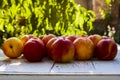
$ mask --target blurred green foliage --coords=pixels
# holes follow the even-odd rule
[[[78,35],[83,34],[87,34],[92,28],[92,23],[95,19],[95,15],[93,11],[85,9],[85,8],[77,4],[76,4],[74,0],[0,0],[0,41],[1,44],[3,40],[3,38],[8,38],[14,36],[18,37],[22,36],[26,34],[33,34],[37,36],[52,33],[56,35],[67,35],[76,34]],[[85,30],[84,28],[85,25]]]

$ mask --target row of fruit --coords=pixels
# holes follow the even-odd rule
[[[116,42],[112,39],[106,36],[101,36],[97,34],[91,35],[90,36],[86,35],[79,36],[75,35],[65,36],[59,36],[59,37],[53,34],[46,35],[40,36],[42,37],[37,37],[31,34],[27,35],[24,35],[21,39],[14,37],[12,37],[8,39],[6,39],[2,45],[2,49],[5,55],[10,58],[17,58],[21,56],[22,54],[25,58],[25,59],[29,61],[30,62],[36,62],[41,61],[44,57],[48,57],[56,62],[69,62],[73,60],[89,60],[95,58],[95,59],[104,60],[112,60],[116,57],[117,53],[117,46]]]

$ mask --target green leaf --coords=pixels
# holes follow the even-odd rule
[[[110,5],[111,1],[112,0],[105,0],[107,5]]]

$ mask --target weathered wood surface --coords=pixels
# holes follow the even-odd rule
[[[85,61],[73,61],[70,63],[59,64],[61,63],[55,63],[51,60],[45,59],[41,62],[33,63],[28,62],[24,59],[23,58],[17,59],[9,59],[5,57],[1,49],[0,52],[0,80],[5,80],[10,78],[8,77],[11,77],[10,80],[15,80],[14,77],[16,78],[17,76],[21,79],[27,80],[31,78],[30,77],[30,76],[34,76],[31,79],[35,78],[35,79],[40,77],[43,79],[41,80],[47,79],[51,80],[55,80],[54,78],[61,76],[65,79],[67,80],[71,77],[72,78],[77,80],[81,78],[81,79],[85,79],[88,80],[87,76],[90,76],[92,80],[97,78],[98,80],[102,78],[103,76],[106,79],[113,79],[119,80],[120,78],[120,47],[118,47],[118,53],[115,59],[111,61],[101,61],[97,60]],[[112,77],[112,78],[109,77],[113,76]],[[69,77],[67,77],[68,75]],[[59,80],[61,80],[60,78]],[[21,78],[22,77],[24,78]]]

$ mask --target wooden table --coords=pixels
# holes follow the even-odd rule
[[[41,62],[33,63],[28,62],[24,59],[7,59],[3,54],[2,50],[0,50],[0,80],[39,80],[37,79],[42,80],[83,80],[81,79],[88,80],[120,80],[120,46],[118,46],[118,53],[116,57],[113,61],[100,61],[96,60],[86,61],[74,61],[70,63],[61,64],[59,63],[55,63],[51,60],[45,59]]]

